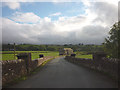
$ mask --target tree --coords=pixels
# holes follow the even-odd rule
[[[118,58],[118,54],[120,51],[119,49],[118,51],[118,45],[120,45],[120,21],[114,24],[109,32],[109,35],[106,39],[105,37],[105,42],[103,43],[105,52],[111,57],[114,58]]]

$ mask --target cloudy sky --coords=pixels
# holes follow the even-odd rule
[[[89,44],[100,44],[104,42],[104,38],[108,36],[108,33],[111,27],[118,19],[118,2],[116,1],[109,1],[99,2],[97,1],[91,2],[87,0],[82,0],[78,2],[50,2],[34,2],[36,1],[30,2],[2,2],[1,3],[0,7],[2,7],[2,17],[0,17],[1,21],[2,19],[2,24],[0,24],[2,29],[2,39],[3,43],[15,43],[13,42],[20,44],[20,43],[39,44],[76,44],[80,43]]]

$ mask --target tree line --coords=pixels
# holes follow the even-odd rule
[[[59,49],[64,48],[72,48],[74,52],[75,51],[81,51],[92,52],[99,51],[103,51],[103,45],[92,45],[94,44],[88,45],[78,44],[74,45],[70,44],[60,45],[38,45],[24,44],[18,44],[20,45],[15,45],[16,51],[59,51]],[[5,51],[13,51],[14,49],[14,45],[12,44],[3,44],[2,46],[2,50]]]

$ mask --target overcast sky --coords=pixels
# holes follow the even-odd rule
[[[89,2],[89,0],[82,0],[79,2],[35,2],[32,0],[34,2],[19,2],[14,2],[2,2],[2,17],[0,17],[1,21],[2,19],[2,24],[0,24],[2,29],[2,39],[3,43],[15,43],[13,42],[20,44],[20,43],[39,44],[76,44],[80,43],[89,44],[100,44],[104,42],[104,38],[108,36],[108,33],[111,27],[118,19],[118,2],[113,0],[113,1],[106,0],[106,2],[100,2],[96,1],[92,2]]]

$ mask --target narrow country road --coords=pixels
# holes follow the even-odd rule
[[[9,88],[117,88],[117,82],[116,82],[112,80],[106,76],[98,72],[96,72],[90,69],[78,66],[67,61],[62,57],[61,58],[57,58],[53,60],[52,60],[45,65],[38,73],[30,77],[26,80],[19,83]]]

